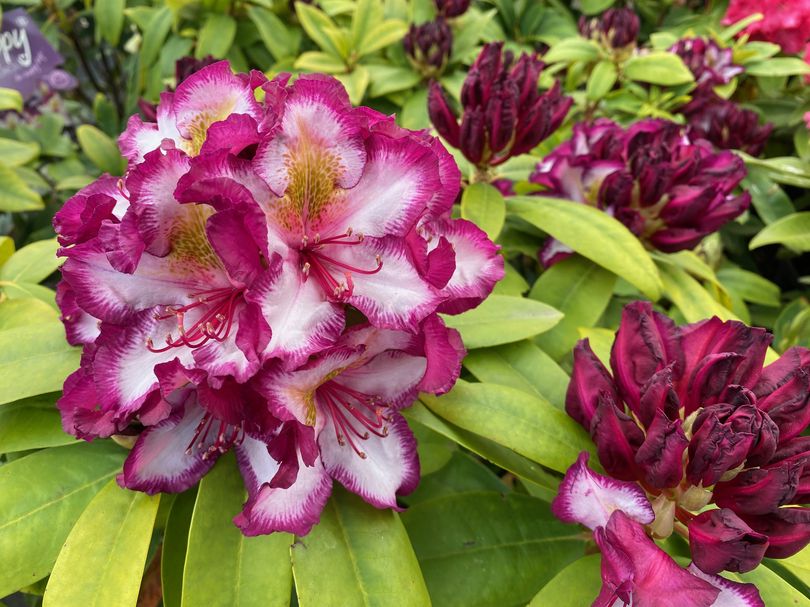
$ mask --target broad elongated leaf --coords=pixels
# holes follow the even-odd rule
[[[16,402],[0,408],[0,453],[8,453],[72,444],[76,439],[63,431],[59,412],[56,408],[55,403],[58,394],[44,395]]]
[[[37,298],[10,298],[0,302],[0,332],[13,328],[57,321],[59,317],[58,312],[48,304]]]
[[[677,54],[666,51],[654,51],[644,55],[634,55],[624,65],[623,71],[625,76],[632,80],[667,86],[689,83],[693,81],[694,77],[689,69]]]
[[[43,607],[130,607],[136,603],[154,522],[160,498],[120,488],[112,479],[92,500],[71,531],[56,561],[44,595]]]
[[[64,260],[55,256],[59,245],[55,239],[48,239],[34,242],[18,250],[0,269],[0,281],[32,283],[37,283],[44,279],[56,270]]]
[[[140,53],[140,69],[145,70],[151,67],[158,57],[163,45],[165,39],[171,27],[173,19],[173,14],[170,6],[164,6],[153,13],[148,26],[144,30],[142,43]]]
[[[550,511],[548,504],[531,497],[517,494],[503,495],[491,492],[474,492],[449,495],[413,505],[402,517],[423,570],[433,603],[445,607],[500,607],[504,605],[523,605],[550,579],[561,569],[584,554],[585,544],[584,538],[577,528],[557,521]]]
[[[601,586],[601,575],[600,570],[601,554],[593,554],[582,558],[572,563],[560,572],[536,594],[528,607],[544,607],[548,606],[561,607],[580,607],[591,604],[599,593]]]
[[[82,443],[39,451],[0,467],[0,552],[3,556],[3,565],[0,569],[0,596],[5,596],[46,576],[50,571],[63,544],[75,522],[93,497],[120,469],[124,454],[122,449],[110,441]]]
[[[15,89],[0,87],[0,110],[15,110],[22,113],[23,105],[23,101],[21,93]]]
[[[230,15],[213,13],[208,15],[205,22],[200,30],[195,53],[195,57],[202,58],[208,55],[218,58],[224,57],[233,43],[236,32],[236,22]]]
[[[457,449],[452,455],[449,462],[439,471],[428,475],[423,474],[417,489],[409,495],[400,499],[409,506],[460,493],[477,492],[497,493],[501,496],[513,492],[487,465],[479,460],[473,455]]]
[[[532,396],[516,389],[493,384],[471,383],[460,380],[450,392],[440,397],[423,395],[422,400],[434,413],[460,427],[495,441],[553,470],[564,472],[574,462],[581,451],[594,449],[591,440],[582,428],[564,413],[539,396]]]
[[[677,266],[666,263],[661,263],[660,268],[661,275],[664,285],[664,293],[676,305],[688,322],[695,322],[708,317],[717,316],[724,320],[736,319],[735,315],[711,296],[701,284],[686,272]]]
[[[61,389],[64,379],[79,366],[80,350],[69,345],[65,339],[63,326],[59,321],[45,323],[0,331],[0,405],[27,397]]]
[[[801,212],[785,216],[775,221],[763,229],[752,239],[748,247],[752,249],[771,244],[782,244],[798,251],[810,251],[810,212]]]
[[[588,339],[591,348],[603,364],[610,369],[610,353],[614,341],[615,335],[614,331],[604,328],[592,327],[590,328],[581,328],[579,331],[580,339]]]
[[[163,607],[180,607],[181,603],[183,572],[187,549],[189,529],[197,494],[197,488],[195,487],[185,492],[179,494],[172,505],[165,528],[161,558],[161,583],[163,598]]]
[[[289,603],[291,588],[291,574],[289,552],[291,536],[281,533],[264,536],[245,537],[232,521],[246,499],[245,489],[233,456],[229,454],[221,459],[214,468],[200,483],[189,530],[188,543],[183,578],[181,606],[188,607],[286,607]]]
[[[735,292],[745,300],[767,306],[774,307],[780,307],[780,290],[778,285],[755,273],[738,268],[730,267],[720,269],[717,273],[719,280],[729,289]]]
[[[397,513],[390,510],[379,510],[337,486],[321,517],[319,524],[304,538],[299,538],[292,548],[293,572],[300,607],[422,607],[431,603],[416,557],[404,527]]]
[[[761,566],[745,574],[724,573],[723,575],[731,579],[751,583],[757,586],[765,606],[779,606],[786,605],[806,607],[810,606],[810,600],[798,589],[767,567]]]
[[[94,0],[94,15],[96,22],[97,39],[104,39],[116,47],[120,39],[124,21],[124,11],[127,0]]]
[[[83,124],[77,128],[76,135],[82,150],[97,168],[114,176],[122,174],[125,167],[125,163],[115,142],[107,135],[93,125]]]
[[[539,334],[552,328],[562,319],[562,314],[551,306],[525,298],[494,294],[490,296],[478,307],[456,316],[444,316],[447,325],[460,331],[466,348],[487,347],[521,340]]]
[[[36,158],[40,152],[40,146],[35,142],[26,142],[2,137],[0,140],[0,157],[5,165],[9,167],[17,167],[25,164]]]
[[[1,162],[0,163],[0,211],[14,212],[38,210],[44,208],[44,204],[40,195],[29,187],[18,174]]]
[[[506,211],[505,202],[501,193],[492,185],[485,183],[473,183],[463,190],[461,202],[461,217],[471,221],[487,233],[491,240],[495,240],[504,224]]]
[[[624,225],[604,212],[584,204],[552,198],[533,196],[529,197],[513,197],[507,201],[507,210],[534,225],[589,259],[631,283],[652,300],[657,300],[661,291],[661,280],[650,256],[639,241]]]
[[[593,326],[598,321],[611,299],[616,276],[598,265],[580,256],[573,256],[556,264],[544,272],[535,283],[529,295],[533,299],[544,302],[561,311],[564,315],[562,321],[551,330],[537,337],[537,342],[554,360],[559,360],[568,354],[578,339],[578,328]]]
[[[561,410],[564,406],[565,394],[569,379],[565,371],[541,349],[528,340],[490,348],[477,349],[470,352],[464,359],[464,365],[479,381],[498,384],[520,389],[527,393],[543,397]]]
[[[249,6],[246,13],[256,26],[263,42],[274,58],[278,61],[285,57],[289,57],[297,54],[300,41],[300,36],[297,31],[289,28],[271,11],[258,6]]]

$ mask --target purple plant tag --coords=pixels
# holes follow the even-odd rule
[[[52,70],[63,62],[63,58],[46,40],[35,23],[23,8],[4,12],[0,32],[0,86],[18,90],[26,100],[35,92],[38,83]]]

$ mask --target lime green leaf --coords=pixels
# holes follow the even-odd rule
[[[508,260],[504,263],[505,276],[495,286],[493,290],[494,294],[513,296],[521,296],[530,290],[530,286],[523,277]]]
[[[600,360],[606,367],[610,367],[610,354],[615,335],[613,331],[603,328],[593,327],[583,328],[578,330],[581,339],[588,339],[591,348]]]
[[[506,211],[505,201],[501,193],[494,187],[487,183],[473,183],[464,189],[461,201],[461,217],[472,222],[485,231],[491,240],[495,240],[499,234],[504,224]]]
[[[374,0],[357,0],[355,6],[352,17],[351,30],[351,43],[353,48],[359,51],[365,39],[370,36],[371,30],[383,21],[383,4]]]
[[[347,72],[347,67],[342,59],[321,51],[308,51],[300,55],[295,61],[294,66],[296,69],[305,70],[313,72],[321,72],[331,74],[339,74]]]
[[[361,607],[391,605],[399,607],[422,607],[431,603],[416,557],[398,514],[388,509],[380,510],[366,503],[359,497],[344,490],[336,484],[333,495],[323,512],[319,523],[307,536],[296,541],[292,548],[293,572],[300,607]]]
[[[539,334],[552,328],[562,319],[562,314],[548,305],[525,298],[502,295],[491,295],[476,308],[455,316],[444,316],[445,324],[460,331],[466,348],[475,348],[491,346],[517,341]]]
[[[125,162],[116,144],[110,137],[94,126],[83,124],[77,128],[76,133],[79,144],[85,154],[97,168],[112,175],[119,175],[123,173],[125,166]]]
[[[756,158],[748,155],[738,150],[737,154],[743,158],[748,168],[755,167],[763,172],[765,176],[775,182],[798,186],[804,188],[810,188],[810,164],[802,159],[790,156],[786,157]]]
[[[143,39],[140,52],[140,66],[141,70],[146,70],[152,66],[157,59],[163,47],[164,41],[171,28],[173,21],[173,16],[172,9],[168,6],[164,6],[156,11],[152,16],[147,27],[143,30]]]
[[[810,599],[768,567],[760,566],[753,570],[744,574],[723,573],[731,579],[755,584],[765,605],[770,606],[801,606],[806,607],[810,606]]]
[[[0,405],[34,395],[60,390],[65,378],[79,366],[80,350],[71,346],[66,342],[62,323],[57,321],[10,329],[0,332]]]
[[[403,21],[391,19],[382,22],[373,27],[356,50],[360,56],[364,56],[389,46],[401,40],[408,31],[408,24]]]
[[[578,61],[596,61],[599,57],[601,52],[599,46],[593,41],[580,37],[566,37],[552,45],[548,52],[543,56],[543,60],[547,63],[567,62]]]
[[[55,310],[59,310],[55,302],[55,292],[49,288],[33,283],[22,282],[18,283],[9,282],[0,280],[0,290],[10,299],[29,299],[34,298],[50,306]]]
[[[531,290],[529,297],[548,304],[561,311],[564,315],[562,321],[552,329],[537,338],[537,344],[554,359],[559,360],[568,354],[579,338],[578,328],[595,326],[611,299],[616,278],[615,274],[580,256],[575,255],[556,264],[541,274]]]
[[[520,454],[559,472],[565,472],[582,450],[593,450],[593,445],[587,433],[574,421],[563,412],[539,396],[533,396],[514,388],[486,383],[470,383],[460,380],[450,392],[440,397],[422,395],[421,399],[434,413],[463,429],[474,432],[508,447]]]
[[[774,564],[785,569],[797,578],[805,583],[806,586],[810,586],[810,545],[793,556],[775,561]],[[766,560],[766,564],[770,567],[771,563]]]
[[[598,209],[575,202],[538,196],[526,197],[513,197],[507,201],[507,210],[539,228],[584,256],[628,281],[654,301],[660,296],[661,284],[657,269],[650,256],[641,243],[622,223]]]
[[[342,50],[342,42],[336,40],[335,32],[339,30],[331,19],[324,13],[316,7],[300,2],[296,2],[296,13],[304,30],[310,38],[316,44],[325,52],[340,58],[345,58],[345,54]]]
[[[264,8],[256,6],[249,6],[247,10],[248,16],[256,26],[263,42],[274,58],[278,61],[285,57],[296,56],[300,42],[300,31],[291,29],[286,25],[272,12]]]
[[[774,77],[810,74],[810,65],[798,57],[778,57],[769,59],[760,63],[747,64],[746,69],[747,75]]]
[[[12,282],[22,282],[37,283],[44,279],[51,274],[65,261],[55,255],[59,245],[55,238],[34,242],[18,250],[0,269],[0,280]]]
[[[13,212],[40,210],[44,208],[44,204],[40,195],[26,184],[20,176],[0,161],[0,211]]]
[[[17,167],[26,164],[40,155],[40,148],[39,143],[19,141],[12,139],[4,138],[0,138],[0,158],[5,165],[9,167]]]
[[[181,607],[183,572],[187,549],[189,529],[197,494],[197,486],[178,495],[171,507],[164,534],[163,545],[161,557],[161,579],[163,607]]]
[[[588,79],[586,87],[586,94],[589,100],[598,100],[603,98],[613,87],[618,77],[618,73],[615,65],[612,61],[606,60],[602,60],[595,66]]]
[[[781,306],[780,297],[780,289],[776,284],[755,273],[733,267],[719,269],[717,275],[720,281],[729,289],[735,292],[746,301],[772,307],[777,307]]]
[[[15,246],[13,238],[6,236],[0,236],[0,267],[14,254],[15,250]]]
[[[557,607],[580,607],[591,604],[599,593],[602,585],[601,574],[601,555],[594,554],[582,558],[569,565],[555,576],[534,598],[530,603],[528,607],[546,607],[550,605]]]
[[[216,58],[221,58],[225,56],[230,48],[234,40],[236,32],[236,22],[231,15],[212,13],[209,14],[199,32],[195,53],[195,57],[199,59],[204,57],[210,55]]]
[[[556,407],[563,409],[569,377],[551,357],[530,341],[522,341],[496,347],[476,349],[468,353],[464,360],[464,365],[479,381],[513,387],[533,395],[544,397]]]
[[[54,308],[41,300],[30,298],[10,298],[0,302],[0,332],[14,328],[50,322],[59,321],[59,314]]]
[[[50,571],[65,540],[73,525],[92,498],[106,482],[119,471],[125,451],[110,441],[97,441],[92,443],[81,443],[39,451],[23,458],[0,466],[0,552],[3,556],[3,565],[0,569],[0,596],[5,596],[46,576]]]
[[[575,526],[563,524],[553,516],[547,503],[532,497],[516,494],[503,495],[493,492],[466,492],[439,497],[411,506],[402,517],[423,571],[433,604],[445,607],[466,607],[472,605],[524,605],[550,579],[560,570],[584,554],[585,538]],[[484,562],[487,575],[470,575],[481,567]],[[504,583],[492,583],[499,579]]]
[[[691,72],[678,55],[667,51],[654,51],[645,55],[634,55],[623,65],[623,72],[626,77],[632,80],[667,86],[682,84],[693,82],[694,78]]]
[[[200,483],[190,527],[183,579],[181,606],[186,607],[238,606],[243,607],[286,607],[289,603],[291,584],[289,548],[292,537],[283,533],[246,538],[231,520],[241,509],[246,498],[243,481],[237,469],[233,455],[228,453]]]
[[[23,105],[23,100],[20,92],[15,89],[0,87],[0,110],[14,110],[22,113]]]
[[[581,5],[583,13],[587,15],[594,15],[603,11],[612,6],[615,0],[581,0]]]
[[[370,82],[369,95],[372,97],[378,97],[405,90],[417,85],[421,82],[422,76],[412,69],[405,67],[380,64],[364,64],[370,75]]]
[[[770,244],[781,244],[798,251],[810,251],[810,212],[799,212],[778,219],[761,230],[750,242],[749,248],[753,249]]]
[[[94,15],[96,23],[95,29],[97,40],[102,39],[106,40],[113,46],[117,46],[120,39],[124,21],[124,11],[127,0],[94,0]]]
[[[713,316],[717,316],[724,320],[737,319],[735,315],[713,298],[699,282],[678,266],[663,262],[659,267],[664,286],[664,294],[676,305],[688,322],[695,322]]]
[[[335,77],[345,86],[351,102],[356,105],[361,103],[369,83],[369,72],[361,65],[357,65],[353,71],[347,74],[340,74]]]
[[[160,497],[123,489],[112,479],[92,500],[72,529],[51,573],[43,600],[43,607],[85,607],[89,606],[130,607],[137,602],[148,548]]]
[[[55,189],[59,191],[68,190],[78,190],[88,185],[94,181],[94,179],[87,175],[74,175],[62,179],[55,184]]]
[[[0,410],[0,453],[10,453],[28,450],[59,446],[73,443],[76,439],[63,431],[59,412],[54,404],[58,395],[44,395],[26,399],[4,406]]]

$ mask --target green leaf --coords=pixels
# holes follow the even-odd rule
[[[163,6],[154,13],[149,22],[149,26],[143,30],[143,39],[140,51],[140,69],[145,71],[152,66],[157,59],[162,48],[165,39],[171,28],[173,20],[173,14],[170,6]]]
[[[73,527],[56,561],[43,598],[43,607],[130,607],[137,602],[148,548],[160,498],[120,488],[112,479],[93,499]]]
[[[21,248],[0,268],[0,281],[38,283],[50,275],[65,261],[55,255],[59,245],[55,238],[37,241]]]
[[[5,138],[0,138],[0,158],[5,166],[10,167],[18,167],[26,164],[40,155],[40,147],[38,143],[34,142],[28,142]]]
[[[772,223],[780,218],[795,212],[795,208],[787,195],[781,187],[768,177],[767,173],[761,167],[749,166],[747,176],[743,181],[742,185],[751,195],[752,203],[757,213],[766,224]]]
[[[300,2],[295,3],[296,13],[303,28],[312,41],[316,44],[325,52],[339,58],[345,58],[345,54],[341,49],[342,43],[337,40],[334,32],[339,30],[334,23],[328,16],[316,7]]]
[[[461,217],[474,223],[488,234],[490,239],[494,241],[499,234],[505,222],[506,208],[503,196],[495,187],[487,183],[473,183],[464,189],[461,200]]]
[[[0,211],[14,212],[40,210],[44,208],[44,204],[40,195],[29,187],[18,174],[1,162],[0,163]]]
[[[582,61],[588,62],[598,60],[601,52],[598,44],[591,40],[577,36],[575,37],[566,37],[555,43],[543,57],[544,62],[549,63],[563,62]]]
[[[300,42],[300,32],[289,28],[272,12],[264,8],[256,6],[248,6],[247,15],[256,26],[263,42],[269,51],[278,62],[285,57],[296,56]]]
[[[548,304],[561,311],[564,315],[562,321],[551,330],[537,337],[537,344],[555,360],[560,360],[569,353],[579,338],[578,328],[596,325],[611,299],[616,279],[615,274],[580,256],[576,255],[555,264],[540,275],[528,297]]]
[[[612,61],[606,60],[602,60],[595,66],[588,79],[586,87],[586,95],[589,100],[598,100],[603,98],[612,89],[618,78],[618,73],[615,65]]]
[[[322,514],[319,522],[306,537],[298,539],[292,548],[293,572],[300,607],[369,607],[373,606],[422,607],[431,603],[416,557],[398,514],[388,509],[380,510],[366,503],[359,497],[346,491],[336,484],[333,494]]]
[[[8,298],[0,303],[0,332],[9,329],[59,320],[59,313],[52,307],[39,299],[29,298]]]
[[[755,63],[746,65],[746,74],[756,76],[777,77],[810,74],[810,65],[798,57],[778,57],[768,59],[760,63]]]
[[[717,275],[720,281],[729,289],[735,292],[746,301],[772,307],[777,307],[781,306],[780,297],[780,289],[776,284],[755,273],[733,267],[719,269]]]
[[[575,202],[538,196],[526,197],[514,197],[507,200],[507,211],[517,215],[572,248],[577,252],[628,281],[654,301],[660,297],[661,283],[658,271],[649,254],[638,239],[620,222],[599,209]]]
[[[78,367],[81,353],[80,349],[70,346],[65,339],[64,329],[60,321],[10,329],[0,332],[0,405],[34,395],[60,390],[65,378]]]
[[[0,110],[14,110],[18,112],[22,112],[23,106],[23,101],[21,93],[15,89],[0,87]]]
[[[0,267],[14,254],[15,250],[15,246],[13,238],[6,236],[0,236]]]
[[[569,565],[555,576],[534,598],[527,607],[546,607],[550,605],[557,607],[580,607],[591,604],[599,593],[602,585],[600,565],[601,565],[601,554],[593,554],[584,557]]]
[[[614,4],[614,0],[581,0],[582,12],[587,15],[594,15],[603,12]]]
[[[389,46],[401,40],[408,31],[408,23],[399,20],[389,19],[375,25],[364,39],[362,43],[356,50],[360,56],[365,56]]]
[[[295,61],[294,66],[296,69],[305,70],[313,72],[321,72],[329,74],[337,74],[346,73],[347,67],[343,60],[330,54],[319,51],[308,51],[300,55]]]
[[[353,49],[360,50],[365,39],[370,36],[371,30],[376,26],[383,21],[384,16],[382,3],[371,0],[356,0],[351,23],[351,44]]]
[[[693,82],[694,76],[678,55],[667,51],[654,51],[644,55],[634,55],[623,66],[623,74],[631,80],[667,86],[671,86]]]
[[[493,290],[494,294],[513,296],[521,296],[530,290],[530,286],[519,272],[509,261],[505,261],[504,267],[505,273],[503,278],[495,286]]]
[[[86,186],[95,181],[93,178],[87,175],[74,175],[62,179],[55,184],[55,189],[60,191],[67,190],[78,190]]]
[[[109,42],[113,46],[117,46],[120,40],[124,22],[124,12],[126,0],[94,0],[94,15],[96,23],[95,28],[97,40],[103,39]]]
[[[747,168],[755,167],[762,170],[767,177],[775,182],[798,186],[805,189],[810,188],[810,163],[795,157],[784,157],[756,158],[748,155],[738,150],[737,154],[743,158]]]
[[[92,498],[106,482],[119,471],[125,451],[110,441],[97,441],[92,443],[81,443],[39,451],[20,459],[0,466],[0,552],[3,556],[3,565],[0,569],[0,596],[5,596],[46,576],[50,571],[65,540],[73,525]]]
[[[525,298],[493,294],[477,307],[456,316],[443,316],[447,326],[457,329],[461,333],[465,346],[470,349],[497,345],[517,341],[537,335],[554,327],[562,318],[562,314],[548,305]]]
[[[810,212],[800,212],[783,217],[763,228],[749,243],[749,248],[753,249],[772,244],[781,244],[800,252],[810,251]]]
[[[342,83],[346,89],[351,102],[356,105],[361,104],[370,80],[369,73],[363,65],[357,65],[353,71],[347,74],[340,74],[336,76]]]
[[[208,55],[210,55],[216,58],[221,58],[225,56],[233,43],[235,37],[237,24],[231,15],[212,13],[209,14],[199,32],[195,52],[195,57],[200,59]]]
[[[77,440],[63,431],[59,412],[55,405],[57,395],[45,395],[19,401],[0,408],[0,453],[10,453],[59,446],[73,443]]]
[[[799,590],[790,584],[776,573],[767,567],[761,566],[745,574],[723,573],[731,579],[755,584],[765,605],[770,606],[810,606],[810,600]]]
[[[608,329],[596,327],[580,328],[579,333],[581,339],[588,339],[592,350],[606,367],[610,368],[610,354],[615,335],[614,331]]]
[[[450,495],[469,492],[478,492],[497,493],[500,497],[513,491],[493,471],[493,470],[470,453],[456,449],[450,453],[449,462],[436,473],[427,475],[423,472],[418,488],[412,493],[402,499],[409,507],[418,503],[422,503]],[[415,422],[412,428],[429,430]],[[451,441],[446,441],[455,446]]]
[[[591,451],[594,447],[589,437],[582,428],[562,411],[543,398],[530,395],[517,389],[494,384],[471,383],[460,380],[450,392],[440,397],[422,395],[422,401],[437,415],[464,429],[481,435],[508,447],[520,454],[558,472],[565,472],[583,450]]]
[[[806,586],[810,585],[810,545],[793,556],[775,561],[778,566],[782,567],[792,574],[797,578],[805,583]]]
[[[233,455],[229,454],[222,458],[200,483],[189,532],[181,599],[181,607],[285,607],[290,603],[291,583],[289,548],[292,537],[283,533],[246,538],[233,523],[233,518],[241,509],[246,498],[243,481],[237,469]]]
[[[479,381],[507,386],[519,389],[529,394],[540,396],[545,398],[558,408],[563,409],[569,377],[556,362],[532,342],[527,340],[490,348],[477,349],[468,353],[464,360],[464,365]]]
[[[184,563],[186,558],[189,530],[197,494],[197,486],[178,495],[171,507],[164,534],[161,558],[161,579],[163,607],[181,607],[181,602]]]
[[[115,142],[108,136],[93,125],[83,124],[76,129],[77,139],[82,150],[94,165],[104,172],[114,175],[119,175],[123,173],[125,166],[125,162]]]
[[[422,76],[418,73],[411,69],[406,67],[377,64],[366,64],[365,66],[369,73],[371,82],[369,92],[370,97],[378,97],[405,90],[413,87],[421,82]]]
[[[563,524],[552,515],[548,504],[530,496],[515,494],[503,495],[492,492],[468,492],[444,496],[411,506],[402,517],[423,571],[433,604],[445,607],[499,607],[505,605],[523,605],[550,579],[560,570],[584,554],[585,538],[575,526]],[[487,575],[470,575],[485,565]]]
[[[736,316],[729,310],[712,297],[702,285],[685,271],[676,265],[662,263],[659,267],[664,286],[664,293],[678,308],[688,322],[695,322],[713,316],[717,316],[723,320],[737,320]]]
[[[55,301],[55,292],[49,288],[33,283],[28,283],[22,282],[18,283],[6,282],[0,281],[0,287],[5,295],[10,299],[29,299],[34,298],[43,302],[51,306],[54,310],[58,310]]]

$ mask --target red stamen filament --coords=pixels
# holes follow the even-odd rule
[[[367,395],[330,380],[318,389],[318,395],[332,418],[337,441],[341,445],[349,444],[358,456],[364,459],[368,456],[355,444],[355,439],[366,440],[373,434],[381,438],[388,436],[388,430],[385,424],[391,420],[383,414],[385,409],[380,398]],[[355,423],[360,423],[361,429],[356,428]]]
[[[213,340],[222,342],[227,338],[231,330],[239,297],[243,290],[227,287],[195,293],[190,295],[195,301],[184,306],[169,306],[165,308],[165,314],[155,314],[155,320],[165,320],[175,317],[177,322],[178,337],[169,334],[166,338],[164,347],[155,347],[151,338],[147,339],[147,348],[151,351],[157,353],[164,352],[175,347],[181,347],[198,348]],[[188,312],[202,306],[209,307],[191,327],[185,328],[185,316]]]
[[[325,292],[340,300],[344,300],[352,295],[353,289],[352,273],[366,275],[372,275],[378,273],[382,267],[382,261],[379,255],[375,257],[376,267],[371,269],[360,268],[346,263],[323,253],[323,248],[329,246],[353,246],[362,243],[364,238],[362,234],[353,235],[351,227],[342,234],[323,239],[317,234],[310,245],[308,236],[302,239],[301,250],[304,260],[302,270],[306,279],[310,274],[316,279]],[[342,273],[345,278],[345,282],[340,282],[332,275],[333,270]]]
[[[236,426],[232,426],[221,420],[219,420],[216,436],[212,444],[202,452],[202,459],[206,460],[218,453],[222,454],[235,444],[240,444],[244,441],[245,435],[244,429],[242,425]],[[208,439],[208,435],[212,427],[213,417],[210,412],[206,412],[196,428],[194,436],[186,448],[186,453],[190,454],[195,447],[198,450],[202,450]]]

